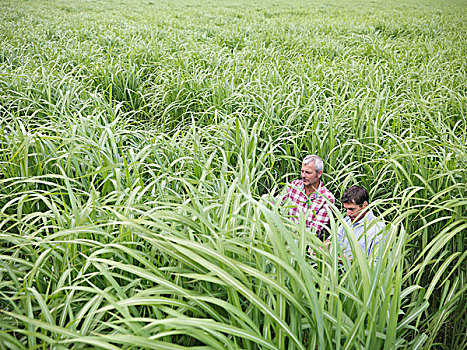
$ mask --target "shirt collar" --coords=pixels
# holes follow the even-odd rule
[[[375,217],[371,209],[364,215],[366,216],[363,217],[358,221],[352,224],[353,227],[356,227],[364,224],[366,220],[366,222],[368,222],[372,221]]]
[[[311,193],[309,197],[306,197],[310,200],[316,200],[318,197],[318,193],[322,193],[321,190],[323,186],[324,186],[322,181],[320,180],[318,187],[315,191],[316,192]],[[301,190],[304,194],[304,185],[302,180]]]

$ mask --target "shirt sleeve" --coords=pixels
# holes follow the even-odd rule
[[[283,191],[274,199],[274,203],[276,203],[280,205],[281,207],[285,203],[288,197],[288,191]]]
[[[294,180],[289,183],[288,183],[284,192],[284,193],[277,197],[277,201],[281,200],[280,201],[280,205],[284,205],[284,203],[288,200],[286,199],[290,199],[293,204],[297,205],[300,201],[301,190],[300,185],[301,187],[301,182],[298,180]]]
[[[384,240],[384,237],[382,237],[382,233],[385,228],[385,227],[384,223],[380,222],[376,222],[371,228],[369,233],[370,243],[367,249],[367,256],[369,256],[373,251],[376,245],[382,240]]]

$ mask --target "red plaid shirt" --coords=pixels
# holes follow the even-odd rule
[[[320,181],[318,188],[316,192],[307,197],[305,193],[305,189],[302,180],[298,179],[291,182],[287,188],[287,192],[282,201],[283,205],[288,197],[293,205],[289,211],[289,216],[293,221],[298,222],[300,215],[308,215],[306,222],[306,226],[311,230],[315,228],[317,234],[320,234],[323,227],[329,223],[328,210],[328,205],[325,200],[324,197],[328,198],[331,203],[335,203],[335,199],[332,193],[323,185],[322,181]]]

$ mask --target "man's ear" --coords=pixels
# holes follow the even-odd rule
[[[363,209],[364,208],[368,206],[368,202],[366,200],[362,205]]]

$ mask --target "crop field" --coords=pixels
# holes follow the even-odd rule
[[[273,0],[1,0],[0,9],[0,349],[399,349],[467,349],[467,183],[467,2],[463,0],[314,1]],[[389,225],[388,237],[370,259],[355,247],[354,261],[339,258],[342,252],[335,235],[345,216],[340,200],[330,207],[329,249],[301,222],[291,222],[278,198],[286,183],[300,176],[301,158],[316,153],[324,159],[323,181],[337,199],[354,183],[369,189],[372,209]]]

